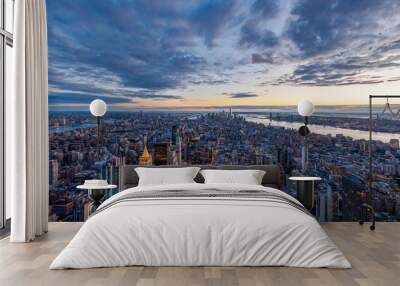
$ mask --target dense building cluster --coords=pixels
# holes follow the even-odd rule
[[[77,113],[50,113],[50,220],[81,221],[88,217],[89,202],[85,191],[75,188],[86,179],[102,177],[112,183],[118,184],[118,167],[123,164],[148,165],[240,165],[273,164],[278,163],[283,167],[286,184],[284,191],[295,195],[294,187],[287,178],[300,173],[302,139],[295,130],[248,121],[245,114],[241,116],[230,112],[208,113],[109,112],[102,122],[100,158],[96,157],[97,147],[96,128],[90,114]],[[317,184],[317,190],[315,214],[320,220],[355,220],[359,214],[359,207],[364,198],[367,185],[368,143],[366,140],[354,140],[349,137],[312,134],[310,137],[309,174],[321,177],[322,181]],[[385,220],[395,220],[400,218],[400,191],[399,187],[400,161],[399,141],[394,139],[390,143],[374,142],[374,177],[375,202],[378,218]]]

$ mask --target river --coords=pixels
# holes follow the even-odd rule
[[[356,140],[364,139],[369,141],[369,132],[367,131],[356,130],[341,128],[334,127],[330,126],[314,125],[310,124],[308,126],[311,132],[323,135],[329,135],[329,134],[333,136],[339,134],[350,137]],[[267,126],[267,125],[283,127],[290,129],[299,129],[303,124],[295,122],[277,121],[272,120],[272,121],[264,116],[250,115],[244,115],[247,121],[261,123]],[[372,139],[381,141],[387,143],[392,139],[396,139],[400,140],[400,133],[373,132],[372,135]]]
[[[369,139],[369,132],[365,131],[340,128],[329,126],[316,125],[310,124],[309,127],[310,131],[318,134],[325,135],[329,135],[329,134],[333,136],[339,134],[350,137],[356,140],[364,139],[367,140]],[[277,121],[271,120],[263,115],[258,115],[242,114],[246,119],[248,121],[252,122],[261,123],[267,126],[268,125],[283,127],[290,129],[299,129],[303,124],[295,122]],[[69,126],[57,128],[50,128],[48,133],[63,133],[63,132],[76,130],[84,128],[92,128],[97,125],[90,123],[85,123],[80,125],[74,126]],[[387,143],[392,139],[396,139],[400,140],[400,133],[373,132],[372,135],[373,140],[378,140]],[[191,119],[195,119],[198,115],[196,115]]]
[[[83,124],[72,126],[67,126],[55,128],[49,128],[49,133],[62,133],[70,131],[73,131],[81,129],[90,128],[96,127],[96,124],[92,123],[83,123]]]

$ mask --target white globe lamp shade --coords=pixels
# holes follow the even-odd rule
[[[90,111],[93,116],[100,117],[104,115],[106,113],[107,109],[107,105],[103,100],[99,99],[94,99],[90,104]]]
[[[302,116],[307,117],[305,116],[310,116],[314,111],[314,106],[312,102],[308,100],[302,99],[298,104],[298,113]]]

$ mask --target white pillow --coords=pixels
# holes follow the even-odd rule
[[[174,168],[154,168],[138,167],[134,169],[138,175],[139,179],[138,186],[158,185],[175,184],[195,183],[194,179],[201,168],[196,167]]]
[[[266,172],[261,170],[219,170],[208,169],[200,171],[205,180],[205,184],[216,183],[227,183],[240,184],[257,185],[261,185],[264,176]]]

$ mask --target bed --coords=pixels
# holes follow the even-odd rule
[[[112,267],[136,265],[153,266],[273,266],[351,268],[350,263],[322,229],[319,224],[297,200],[278,189],[282,185],[279,166],[251,166],[246,168],[266,170],[261,185],[229,184],[204,184],[200,174],[195,179],[196,183],[144,186],[137,186],[138,178],[134,170],[135,166],[124,166],[120,172],[121,176],[120,180],[125,189],[104,202],[82,227],[72,240],[50,265],[50,269]],[[221,166],[212,168],[229,169],[242,169],[243,167]]]

